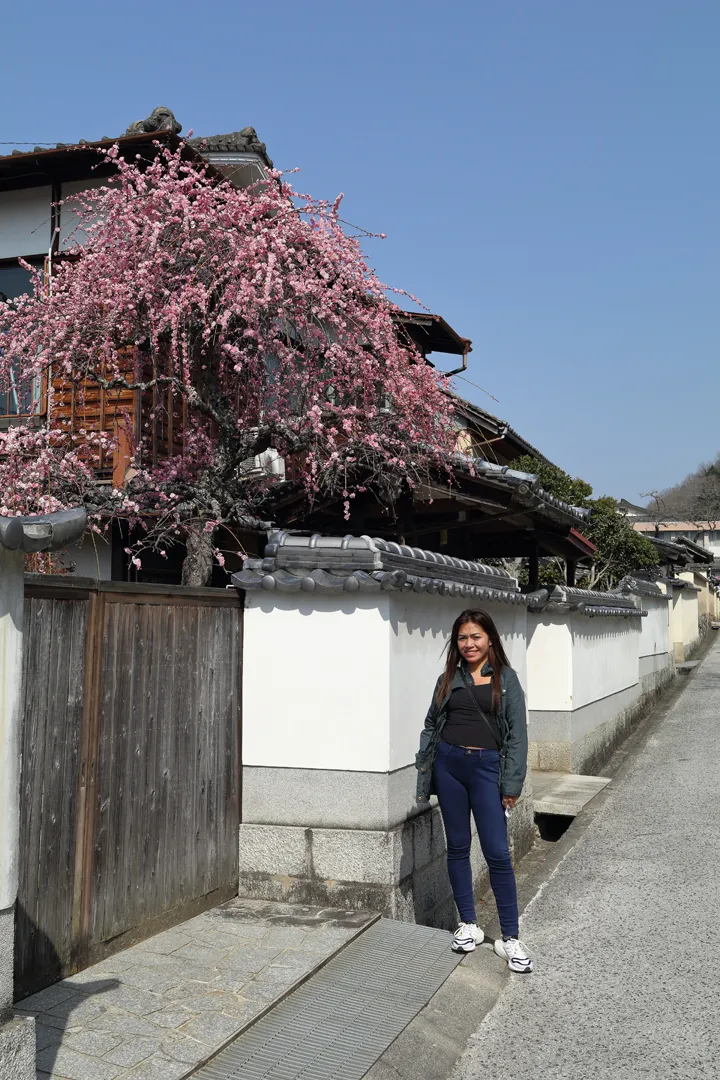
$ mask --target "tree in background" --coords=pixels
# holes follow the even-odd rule
[[[174,542],[188,545],[182,580],[203,585],[210,576],[216,531],[262,526],[273,479],[253,464],[269,448],[287,460],[309,501],[341,497],[348,518],[357,491],[372,491],[384,506],[439,468],[447,471],[454,444],[451,406],[441,379],[409,343],[400,342],[385,287],[367,265],[357,236],[346,235],[335,204],[296,194],[279,174],[254,191],[239,190],[193,157],[158,146],[152,162],[124,161],[115,145],[100,156],[116,167],[115,179],[77,199],[78,241],[54,269],[50,289],[36,272],[33,294],[0,304],[0,388],[43,382],[51,419],[58,381],[72,388],[79,408],[91,393],[137,391],[153,401],[149,427],[166,439],[166,452],[157,460],[127,414],[108,430],[28,419],[0,433],[0,513],[11,515],[85,505],[97,531],[116,518],[140,529],[142,538],[130,553],[139,567],[142,549],[152,548],[164,554]],[[132,459],[121,486],[98,483],[93,460],[117,452],[123,439]],[[174,445],[182,422],[182,448]]]
[[[654,545],[641,534],[634,531],[624,515],[619,511],[617,500],[607,496],[593,499],[591,486],[585,481],[571,476],[557,467],[526,455],[513,462],[512,468],[537,475],[541,485],[548,493],[573,505],[591,510],[582,533],[597,546],[597,555],[579,580],[580,585],[587,588],[608,590],[614,588],[624,576],[638,570],[656,566],[659,560]],[[561,584],[564,580],[564,568],[560,559],[550,559],[541,567],[540,580],[542,585]]]
[[[660,492],[651,493],[651,501],[648,506],[648,513],[658,522],[675,520],[688,522],[699,528],[708,524],[711,529],[720,527],[720,453],[713,462],[703,464],[680,484]]]

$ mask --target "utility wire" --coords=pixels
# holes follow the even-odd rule
[[[457,374],[450,377],[460,379],[466,382],[482,392],[499,404],[501,402],[494,395],[476,383],[459,374]]]

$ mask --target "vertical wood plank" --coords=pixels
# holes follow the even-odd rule
[[[72,924],[77,805],[84,668],[84,649],[87,601],[30,597],[26,602],[23,677],[23,708],[24,712],[20,834],[21,842],[20,878],[16,919],[15,979],[17,996],[24,996],[73,970]]]

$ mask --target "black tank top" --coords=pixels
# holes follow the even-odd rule
[[[501,744],[501,737],[497,721],[492,711],[492,683],[476,685],[471,688],[466,687],[454,689],[447,706],[448,717],[442,731],[442,740],[455,745],[497,750]],[[471,693],[489,722],[485,723],[472,699]]]

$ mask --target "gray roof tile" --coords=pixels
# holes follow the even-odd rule
[[[232,582],[238,589],[261,589],[282,592],[357,593],[376,593],[399,590],[462,597],[466,599],[525,604],[525,596],[520,593],[516,579],[501,569],[368,536],[298,536],[285,531],[271,532],[264,559],[248,559],[243,570],[233,575]]]

